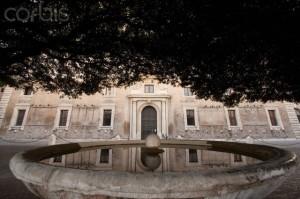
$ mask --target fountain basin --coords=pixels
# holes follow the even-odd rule
[[[88,143],[80,143],[57,145],[44,147],[16,154],[10,161],[10,168],[16,178],[24,182],[30,191],[41,198],[58,199],[84,199],[121,198],[189,198],[238,199],[263,198],[277,188],[289,175],[295,171],[297,163],[297,159],[294,153],[281,149],[269,146],[246,144],[229,142],[207,141],[175,140],[161,140],[160,148],[189,148],[241,154],[260,160],[259,163],[245,166],[215,170],[175,172],[174,171],[158,172],[153,172],[147,171],[143,172],[121,171],[100,171],[79,169],[59,167],[42,163],[40,161],[60,155],[100,148],[115,147],[145,147],[145,140],[131,140],[129,141],[107,141]]]

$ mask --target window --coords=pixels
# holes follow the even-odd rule
[[[154,85],[145,85],[144,88],[144,92],[147,93],[154,93]]]
[[[106,88],[105,91],[105,95],[110,95],[108,96],[112,95],[112,89],[110,88]]]
[[[112,87],[108,87],[103,90],[103,95],[106,96],[115,96],[115,89]]]
[[[72,109],[72,104],[60,104],[57,109],[56,116],[54,124],[54,129],[61,129],[68,130],[70,124]]]
[[[235,130],[237,129],[242,130],[243,127],[241,122],[240,113],[238,107],[232,108],[230,108],[224,107],[225,114],[228,127],[228,130]]]
[[[110,109],[104,109],[103,112],[103,126],[111,126],[111,122],[112,110]]]
[[[198,161],[198,157],[197,150],[193,149],[189,149],[189,162],[192,163],[197,163]]]
[[[283,130],[284,128],[280,115],[279,111],[277,107],[265,107],[267,118],[269,125],[271,130]]]
[[[239,166],[247,164],[247,162],[246,157],[240,154],[232,154],[234,153],[230,154],[230,159],[232,160],[230,160],[232,165],[236,165],[236,166],[240,165]]]
[[[17,114],[17,118],[16,121],[15,126],[19,126],[17,127],[22,126],[23,126],[23,122],[25,117],[26,109],[19,109]]]
[[[64,166],[65,165],[65,161],[66,157],[65,155],[59,155],[61,156],[56,156],[51,158],[50,160],[50,164],[56,165],[59,166]]]
[[[189,87],[185,87],[184,90],[184,96],[193,96],[193,94],[190,88]]]
[[[236,115],[236,111],[234,110],[228,110],[228,114],[230,126],[237,126],[238,125]]]
[[[197,107],[189,106],[183,106],[184,120],[185,130],[199,130],[199,126],[198,111]]]
[[[242,159],[242,155],[238,154],[234,154],[233,156],[234,162],[242,162],[243,160]]]
[[[60,127],[66,127],[67,126],[68,116],[68,110],[60,110],[59,126]]]
[[[106,149],[98,149],[97,152],[96,165],[101,166],[103,168],[111,168],[112,166],[112,149],[110,148]]]
[[[24,103],[19,103],[21,104],[16,104],[14,109],[10,123],[10,127],[8,128],[11,130],[13,129],[24,130],[24,124],[26,123],[26,119],[28,116],[29,111],[30,107],[30,104]]]
[[[109,150],[111,149],[101,149],[100,156],[100,162],[98,163],[104,164],[102,163],[107,164],[109,163]]]
[[[270,121],[272,126],[278,126],[278,123],[275,110],[268,110]]]
[[[194,110],[192,109],[187,109],[186,112],[187,125],[190,126],[195,126],[195,117]]]
[[[299,108],[295,108],[295,111],[299,122],[300,124],[300,109]]]
[[[116,104],[102,104],[102,107],[100,107],[100,112],[99,119],[100,117],[99,124],[99,128],[98,130],[104,129],[108,129],[113,130],[114,121],[115,105]]]
[[[24,95],[32,95],[33,91],[34,90],[30,87],[26,87],[24,90]]]
[[[57,156],[53,158],[53,163],[62,163],[63,158],[61,157],[63,156]]]
[[[202,164],[201,159],[201,150],[193,149],[185,149],[186,153],[186,160],[185,162],[186,166],[200,166]]]

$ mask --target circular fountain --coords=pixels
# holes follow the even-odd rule
[[[173,140],[159,140],[157,137],[153,136],[145,140],[109,141],[105,141],[90,143],[78,143],[48,146],[17,154],[10,160],[10,168],[14,175],[25,184],[30,191],[41,198],[54,199],[93,199],[116,198],[196,198],[200,199],[208,198],[241,199],[254,198],[256,199],[263,198],[275,189],[286,179],[289,174],[294,172],[296,168],[297,159],[295,154],[285,150],[268,146],[227,142],[209,141]],[[145,168],[143,171],[121,170],[100,170],[71,168],[46,164],[45,160],[56,156],[107,148],[115,150],[120,148],[130,150],[133,148],[141,150],[141,158]],[[233,153],[257,159],[256,163],[248,165],[227,168],[215,169],[188,169],[184,171],[178,171],[170,169],[164,171],[158,169],[162,163],[161,161],[163,154],[170,150],[178,150],[181,149],[205,150],[209,151]]]

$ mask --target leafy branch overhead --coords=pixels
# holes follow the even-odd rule
[[[108,0],[97,1],[67,0],[50,0],[45,2],[26,0],[1,1],[0,42],[0,78],[2,83],[17,87],[22,87],[34,84],[54,92],[63,92],[69,95],[76,96],[83,93],[92,94],[108,86],[128,86],[148,75],[155,75],[159,81],[190,87],[201,98],[207,98],[232,104],[245,100],[251,101],[284,100],[300,102],[299,65],[300,61],[299,16],[300,2],[296,0],[275,0],[271,1],[243,0],[216,1],[212,0],[199,1],[185,0],[122,0],[118,1]]]

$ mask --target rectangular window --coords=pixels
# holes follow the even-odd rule
[[[112,88],[106,88],[104,94],[104,95],[109,96],[113,95],[112,94]]]
[[[193,94],[190,88],[189,87],[185,87],[184,90],[184,96],[193,96]]]
[[[237,124],[236,111],[234,110],[228,110],[228,114],[230,125],[231,126],[237,126]]]
[[[62,163],[62,156],[57,156],[53,158],[53,163]]]
[[[111,126],[111,124],[112,110],[110,109],[105,109],[103,112],[103,126]]]
[[[24,95],[32,95],[33,91],[34,90],[30,87],[26,87],[24,90]]]
[[[109,153],[110,149],[101,149],[100,155],[100,159],[99,163],[104,164],[108,164],[109,162],[109,158],[110,160],[109,155]]]
[[[300,109],[296,108],[295,107],[295,111],[299,122],[300,124]]]
[[[197,150],[193,149],[189,149],[189,162],[192,163],[197,163],[198,161],[198,157]]]
[[[187,125],[190,126],[195,126],[195,114],[193,109],[190,109],[186,110],[187,121]]]
[[[276,113],[275,110],[268,110],[270,121],[272,126],[278,126],[278,122],[276,117]]]
[[[234,154],[234,162],[242,162],[242,156],[239,154]]]
[[[68,110],[62,110],[60,111],[59,126],[62,127],[63,127],[67,126],[68,114]]]
[[[144,88],[144,92],[147,93],[154,93],[154,85],[145,85]]]
[[[26,111],[25,109],[20,109],[19,111],[18,109],[17,117],[16,121],[15,126],[22,126],[23,124],[24,119]]]

